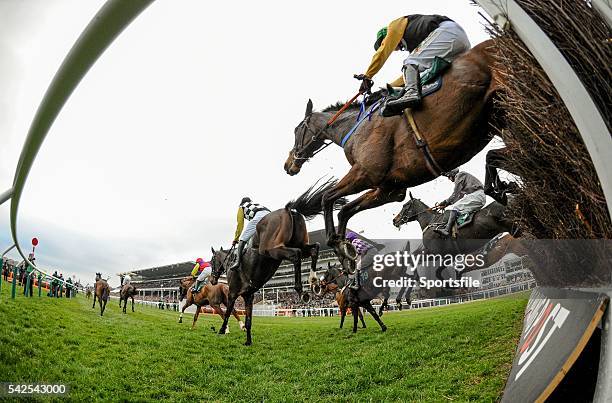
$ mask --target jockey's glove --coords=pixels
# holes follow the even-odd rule
[[[361,84],[359,88],[359,92],[363,94],[369,94],[371,93],[371,89],[374,84],[373,80],[363,74],[357,74],[353,77],[361,81]]]

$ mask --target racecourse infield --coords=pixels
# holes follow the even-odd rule
[[[42,297],[10,299],[9,287],[3,284],[0,302],[0,382],[59,383],[69,386],[68,400],[140,401],[161,400],[184,401],[455,401],[497,401],[501,395],[520,333],[527,294],[438,308],[387,313],[382,317],[389,329],[383,334],[370,316],[366,314],[367,329],[359,329],[357,334],[351,334],[352,318],[347,317],[344,329],[338,329],[339,317],[314,318],[254,317],[252,347],[243,346],[244,336],[232,318],[230,335],[220,336],[212,332],[211,327],[219,328],[220,318],[208,315],[200,316],[196,329],[191,331],[191,315],[186,316],[183,324],[177,324],[178,313],[136,305],[136,313],[121,314],[116,300],[110,300],[103,318],[83,295],[71,300]]]

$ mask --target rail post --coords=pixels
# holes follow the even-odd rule
[[[12,288],[11,293],[11,298],[14,299],[15,299],[16,293],[16,281],[18,273],[18,268],[16,265],[13,270]]]

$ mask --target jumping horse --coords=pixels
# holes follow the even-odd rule
[[[245,304],[246,346],[252,345],[251,331],[254,293],[268,282],[275,273],[283,260],[293,261],[295,281],[294,287],[300,297],[302,297],[301,268],[301,258],[309,255],[311,259],[310,277],[314,279],[318,255],[319,243],[310,244],[305,221],[313,218],[322,212],[322,195],[337,183],[333,180],[329,180],[315,188],[316,184],[311,187],[295,200],[290,202],[283,208],[269,213],[258,223],[256,233],[252,239],[252,244],[245,252],[241,266],[238,271],[230,271],[227,275],[227,280],[229,287],[228,304],[220,334],[224,333],[236,300],[239,296],[243,297]],[[211,283],[215,285],[230,263],[232,253],[221,248],[218,252],[211,248],[213,253]],[[345,203],[345,199],[338,199],[335,204],[339,206]]]
[[[294,132],[294,144],[284,165],[285,171],[290,175],[298,175],[303,164],[328,144],[334,143],[343,147],[345,155],[351,167],[348,173],[323,195],[323,205],[327,242],[336,252],[341,259],[348,257],[341,247],[349,219],[361,211],[404,200],[407,188],[423,184],[435,178],[441,173],[431,169],[431,161],[423,151],[423,145],[415,142],[415,126],[425,141],[436,164],[441,170],[447,171],[468,161],[483,148],[493,136],[495,127],[501,127],[503,122],[502,112],[494,107],[494,97],[499,88],[500,79],[493,67],[495,52],[492,39],[476,46],[456,59],[442,77],[443,85],[438,91],[424,98],[422,106],[405,115],[384,118],[375,113],[355,130],[353,135],[344,143],[345,136],[352,128],[359,113],[356,106],[351,107],[331,125],[326,124],[335,111],[313,112],[313,101],[308,101],[305,116]],[[333,210],[334,202],[342,197],[363,192],[367,191],[342,207],[338,214],[337,233],[334,226]],[[408,124],[411,118],[415,124]]]

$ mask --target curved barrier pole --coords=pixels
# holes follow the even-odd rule
[[[515,31],[542,67],[555,87],[572,117],[581,135],[583,141],[591,157],[607,203],[609,218],[612,214],[612,170],[607,166],[612,159],[612,139],[605,122],[588,92],[568,62],[545,33],[514,0],[475,0],[493,19],[503,29],[505,24],[509,21]]]
[[[13,184],[10,210],[11,228],[12,237],[19,253],[35,270],[40,271],[26,256],[19,245],[17,233],[17,216],[19,204],[26,180],[38,152],[51,126],[69,97],[80,81],[98,58],[113,41],[153,0],[108,0],[94,17],[77,40],[59,68],[47,90],[30,126],[18,163]]]
[[[0,194],[0,205],[11,198],[13,193],[13,188],[11,188],[6,191]]]

